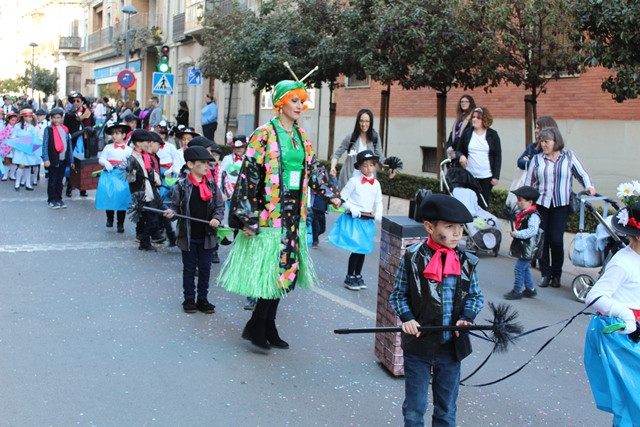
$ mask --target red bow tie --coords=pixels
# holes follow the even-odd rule
[[[363,177],[361,181],[362,184],[368,183],[372,185],[374,184],[375,178],[369,178]]]
[[[240,161],[242,160],[243,156],[241,156],[235,155],[234,162]]]
[[[118,149],[118,148],[124,150],[125,150],[125,146],[126,148],[125,144],[119,145],[120,144],[115,144],[115,148]]]

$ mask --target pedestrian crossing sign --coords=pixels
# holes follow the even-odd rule
[[[158,95],[173,95],[174,79],[174,74],[169,73],[165,73],[153,72],[153,86],[152,93]]]

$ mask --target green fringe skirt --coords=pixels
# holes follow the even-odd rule
[[[228,291],[255,298],[270,299],[278,299],[285,295],[290,289],[280,283],[280,267],[279,262],[281,257],[283,228],[261,227],[259,233],[250,238],[240,231],[235,239],[231,250],[221,269],[217,283]],[[312,259],[309,254],[307,242],[307,229],[306,224],[301,222],[299,228],[299,249],[298,258],[299,268],[295,282],[296,286],[309,288],[319,281],[315,272]]]

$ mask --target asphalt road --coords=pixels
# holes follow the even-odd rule
[[[291,344],[290,350],[274,350],[268,355],[256,353],[239,336],[250,314],[242,309],[243,297],[226,292],[212,283],[210,299],[216,306],[216,314],[184,314],[181,308],[181,260],[178,248],[162,247],[157,254],[138,252],[132,223],[127,223],[124,236],[106,228],[104,212],[95,211],[91,197],[67,199],[68,210],[49,210],[46,205],[45,180],[32,192],[14,192],[12,183],[0,183],[0,380],[0,426],[377,426],[402,424],[403,380],[390,376],[373,355],[373,335],[333,335],[334,328],[373,326],[375,322],[378,251],[366,257],[364,276],[370,288],[355,293],[342,287],[348,253],[328,245],[325,234],[313,256],[321,283],[312,290],[296,290],[280,304],[278,322],[281,336]],[[468,426],[588,426],[611,425],[610,415],[596,410],[583,366],[582,356],[587,316],[579,316],[519,373],[494,385],[476,388],[472,385],[493,381],[513,371],[534,356],[539,347],[559,331],[563,323],[521,339],[506,354],[496,355],[460,391],[458,402],[458,424]],[[561,289],[540,289],[538,298],[513,302],[526,330],[564,320],[583,309],[569,291],[570,275]],[[483,257],[478,271],[486,300],[500,302],[511,286],[513,262],[509,257]],[[463,362],[463,376],[473,371],[490,352],[489,344],[474,338],[474,353]],[[486,308],[479,319],[491,316]],[[336,218],[334,213],[329,218],[329,226]]]

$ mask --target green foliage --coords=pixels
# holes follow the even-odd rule
[[[54,72],[36,65],[34,66],[34,89],[44,93],[45,97],[51,94],[57,93],[58,87],[58,77]],[[31,88],[31,63],[30,61],[25,64],[25,70],[22,79],[22,88]]]
[[[636,0],[603,1],[599,0],[575,0],[570,11],[573,18],[573,26],[579,35],[574,38],[574,42],[583,44],[582,50],[584,65],[589,67],[602,66],[610,69],[612,74],[603,80],[602,89],[610,93],[615,101],[619,102],[637,98],[640,91],[640,38],[640,3]],[[583,35],[586,35],[586,41],[582,42]]]
[[[24,83],[24,79],[20,77],[11,78],[0,80],[0,92],[4,94],[7,93],[19,93],[23,92],[25,88]],[[30,86],[30,81],[29,84]]]
[[[537,118],[535,98],[545,92],[547,83],[552,79],[558,79],[563,73],[578,74],[581,59],[574,41],[578,35],[571,26],[571,16],[566,12],[573,0],[508,0],[488,0],[483,7],[486,24],[501,41],[499,53],[494,58],[500,66],[504,80],[529,90],[533,98],[534,114]]]

